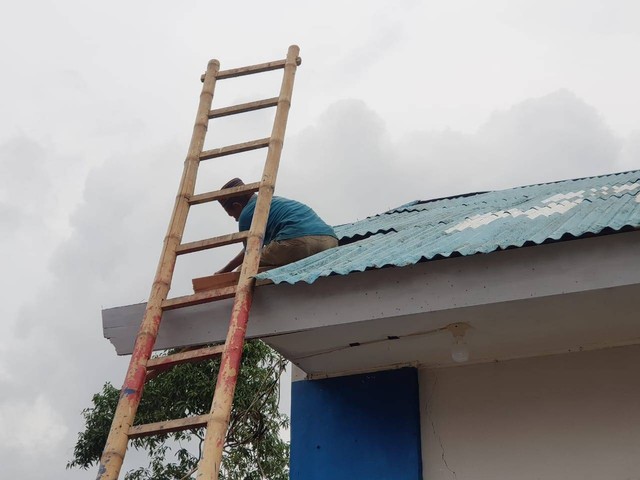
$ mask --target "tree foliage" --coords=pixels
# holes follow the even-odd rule
[[[288,427],[288,418],[278,411],[279,395],[279,379],[285,367],[285,359],[261,341],[249,341],[245,345],[223,457],[220,478],[227,480],[260,480],[265,479],[288,480],[289,445],[279,435],[281,429]],[[208,413],[220,364],[220,358],[202,362],[179,365],[147,382],[136,416],[136,424],[143,424]],[[204,428],[130,440],[130,446],[147,451],[150,465],[127,472],[125,480],[171,480],[189,478],[197,466],[204,436]],[[104,446],[119,397],[119,390],[107,382],[101,391],[92,397],[93,405],[82,412],[85,422],[85,430],[79,433],[72,460],[68,462],[67,467],[89,468],[98,462]]]

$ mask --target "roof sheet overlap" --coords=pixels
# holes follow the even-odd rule
[[[429,201],[417,201],[360,221],[335,227],[336,233],[344,245],[288,265],[262,273],[258,277],[280,283],[314,282],[318,277],[344,274],[389,266],[405,266],[432,259],[461,255],[470,255],[570,238],[631,228],[640,228],[640,170],[616,174],[521,187],[498,191],[480,193]]]

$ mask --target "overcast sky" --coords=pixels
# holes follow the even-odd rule
[[[219,58],[223,69],[283,58],[290,43],[300,44],[303,63],[298,72],[276,194],[306,201],[332,224],[349,222],[413,200],[640,168],[640,3],[633,0],[539,0],[314,2],[169,2],[100,2],[35,0],[4,5],[0,20],[0,50],[3,76],[0,97],[0,245],[4,254],[0,289],[0,471],[3,478],[41,479],[86,478],[88,473],[64,470],[82,423],[80,412],[107,379],[120,387],[127,363],[102,336],[100,308],[142,302],[148,295],[189,142],[201,84],[198,79],[210,58]],[[252,182],[259,178],[263,155],[247,155],[229,160],[211,160],[202,165],[198,191],[213,190],[237,174]],[[272,113],[262,112],[213,124],[206,144],[211,147],[268,136]],[[215,105],[222,106],[276,95],[281,74],[218,83]],[[186,241],[234,231],[235,225],[215,204],[195,208],[187,226]],[[200,254],[178,263],[173,295],[188,293],[189,278],[213,273],[234,251]]]

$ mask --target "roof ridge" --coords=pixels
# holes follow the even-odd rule
[[[560,180],[523,185],[501,189],[485,191],[474,192],[424,200],[417,200],[405,204],[378,215],[399,211],[403,209],[407,209],[412,206],[424,204],[444,200],[463,198],[478,195],[516,190],[540,186],[574,182],[598,178],[605,178],[634,173],[640,174],[640,169],[635,169],[624,171],[606,174],[564,179]]]

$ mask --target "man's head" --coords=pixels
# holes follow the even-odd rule
[[[237,196],[219,200],[219,202],[230,217],[231,216],[238,222],[241,213],[248,201],[252,198],[253,194],[249,193],[250,194],[241,194]],[[233,178],[224,185],[221,189],[224,189],[243,186],[244,182],[239,178]]]

